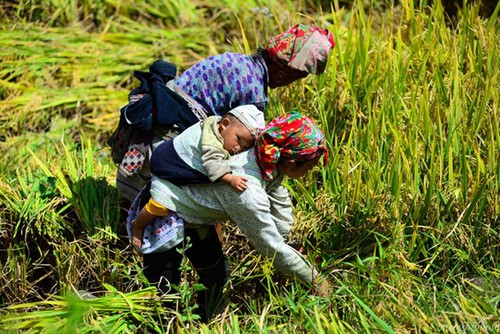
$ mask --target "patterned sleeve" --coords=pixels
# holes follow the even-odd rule
[[[278,230],[282,237],[286,240],[288,240],[289,235],[292,224],[294,220],[294,216],[292,210],[292,206],[290,197],[288,191],[284,186],[280,185],[268,193],[270,204],[270,212],[276,224]]]
[[[243,193],[238,193],[235,191],[227,191],[219,193],[219,200],[232,221],[239,226],[250,242],[261,255],[271,258],[276,268],[288,276],[295,276],[304,281],[310,283],[317,274],[315,268],[297,251],[287,244],[280,231],[271,211],[271,204],[270,199],[263,188],[254,184],[249,183],[249,187]]]

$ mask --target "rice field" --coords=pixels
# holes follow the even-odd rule
[[[439,1],[417,1],[187,0],[103,1],[24,0],[0,4],[0,333],[15,333],[301,333],[500,333],[500,108],[499,5],[491,6],[487,16],[480,4],[467,2],[452,18]],[[330,157],[329,164],[297,180],[285,181],[293,198],[296,220],[291,234],[333,286],[330,297],[319,297],[307,287],[281,276],[249,246],[241,232],[229,222],[223,225],[224,245],[232,274],[226,288],[228,302],[213,320],[205,325],[196,320],[195,278],[188,262],[183,267],[184,280],[177,292],[159,297],[141,273],[141,260],[124,235],[115,183],[116,168],[106,142],[118,122],[119,108],[127,103],[127,92],[139,85],[132,72],[147,70],[156,58],[174,62],[180,72],[205,57],[227,51],[253,53],[271,37],[298,22],[326,27],[334,34],[336,44],[325,73],[270,92],[266,121],[294,108],[314,118],[326,134]],[[174,301],[177,309],[166,309],[165,300]]]

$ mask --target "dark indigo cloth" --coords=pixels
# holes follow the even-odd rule
[[[173,140],[168,140],[158,146],[152,154],[150,162],[150,169],[151,173],[162,179],[164,179],[178,186],[190,184],[211,183],[210,179],[204,174],[194,169],[183,161],[176,151],[173,145]]]
[[[205,323],[217,310],[223,301],[223,288],[228,276],[228,268],[226,260],[222,250],[222,246],[219,240],[216,232],[214,226],[210,226],[208,233],[204,238],[200,238],[199,234],[196,229],[185,228],[185,235],[190,239],[191,246],[184,252],[198,273],[199,281],[208,289],[198,292],[199,315]],[[180,266],[182,259],[186,242],[182,242],[181,244],[165,252],[158,253],[144,254],[143,258],[144,262],[144,266],[143,273],[150,283],[158,286],[159,290],[163,293],[167,293],[171,290],[170,284],[178,285],[180,282]]]
[[[166,83],[174,78],[176,73],[176,68],[173,64],[160,60],[156,60],[150,67],[150,72],[135,71],[134,76],[141,81],[140,87],[132,90],[129,96],[147,94],[134,103],[130,103],[121,109],[128,123],[138,129],[148,131],[152,129],[153,124],[166,125],[177,125],[181,131],[193,124],[199,121],[184,100],[175,93],[166,87]]]

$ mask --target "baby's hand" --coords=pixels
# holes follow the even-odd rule
[[[247,189],[247,178],[246,178],[239,176],[235,176],[233,175],[230,181],[230,184],[235,190],[243,192],[243,191]]]

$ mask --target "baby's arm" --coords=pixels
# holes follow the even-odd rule
[[[228,152],[223,148],[223,144],[215,134],[217,130],[213,128],[217,124],[209,121],[213,120],[209,117],[203,124],[201,139],[201,161],[207,175],[211,182],[223,179],[221,178],[227,174],[232,172],[227,160],[230,156]]]
[[[243,191],[247,189],[246,178],[240,176],[236,176],[232,174],[228,161],[230,154],[224,149],[223,144],[219,137],[214,134],[217,132],[217,119],[208,118],[202,125],[201,148],[201,158],[202,164],[205,169],[207,175],[211,182],[221,181],[231,186],[238,191]]]
[[[227,173],[221,177],[220,180],[225,183],[231,186],[236,190],[241,192],[246,190],[247,188],[247,178],[240,176],[233,175],[232,173]]]

